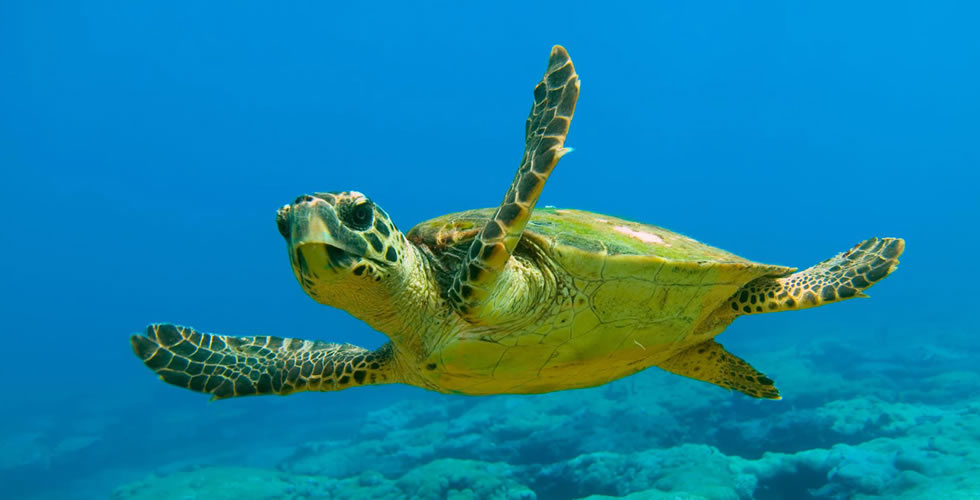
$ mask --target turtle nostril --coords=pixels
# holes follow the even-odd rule
[[[304,202],[310,202],[314,201],[314,197],[310,195],[304,195],[297,197],[293,204],[298,204]]]

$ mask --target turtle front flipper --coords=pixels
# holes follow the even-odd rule
[[[447,294],[455,309],[465,316],[476,317],[491,294],[498,279],[519,241],[547,179],[560,159],[569,149],[563,147],[575,107],[579,91],[579,81],[567,51],[561,45],[552,48],[546,74],[534,89],[534,103],[526,123],[526,141],[525,150],[520,166],[502,203],[471,244],[468,254],[459,269]]]
[[[333,391],[361,385],[395,383],[392,370],[392,348],[390,343],[373,352],[357,346],[268,336],[236,337],[199,333],[190,328],[165,324],[148,326],[145,335],[133,335],[130,340],[134,351],[164,382],[199,392],[212,394],[212,400],[239,396],[272,394],[285,395],[302,391]]]
[[[729,307],[739,315],[743,315],[809,308],[854,297],[864,297],[863,291],[887,276],[897,268],[898,258],[904,251],[904,240],[896,238],[871,238],[836,256],[802,271],[783,277],[761,277],[746,284],[729,300]]]

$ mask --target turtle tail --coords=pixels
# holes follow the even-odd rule
[[[784,277],[761,277],[747,284],[731,298],[730,307],[742,315],[808,308],[856,297],[866,297],[863,291],[887,276],[897,268],[898,258],[904,251],[904,240],[897,238],[871,238],[836,256],[807,269]]]
[[[362,385],[391,383],[395,381],[392,372],[392,348],[390,343],[373,352],[357,346],[268,336],[236,337],[200,333],[190,328],[167,324],[149,325],[144,335],[133,335],[130,340],[135,354],[165,382],[194,391],[211,394],[213,400],[239,396],[272,394],[285,395],[302,391],[334,391]]]

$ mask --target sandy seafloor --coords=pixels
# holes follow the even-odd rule
[[[148,415],[143,408],[119,408],[110,416],[99,408],[73,407],[70,425],[51,418],[31,419],[27,433],[2,436],[0,476],[17,498],[40,500],[67,498],[160,499],[286,499],[435,498],[540,499],[593,498],[668,499],[980,499],[980,371],[975,343],[936,342],[952,335],[922,341],[898,331],[883,331],[855,341],[813,340],[772,350],[760,343],[743,343],[742,352],[773,375],[786,398],[781,401],[756,400],[653,369],[602,387],[534,396],[458,397],[395,390],[389,402],[351,400],[338,393],[260,399],[265,409],[228,402],[212,403],[205,414],[161,408]]]

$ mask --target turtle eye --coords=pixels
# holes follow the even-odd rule
[[[348,223],[353,229],[364,230],[371,226],[373,219],[373,210],[371,204],[368,202],[364,202],[352,207],[348,214]]]

